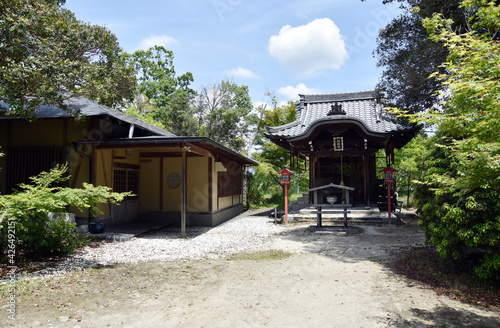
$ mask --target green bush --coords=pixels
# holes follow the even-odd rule
[[[80,210],[87,208],[93,213],[97,212],[96,204],[108,202],[117,203],[132,193],[113,193],[109,187],[84,184],[82,188],[69,188],[60,186],[61,182],[65,181],[70,178],[64,176],[68,166],[56,166],[49,172],[42,172],[37,176],[31,178],[33,184],[19,184],[19,190],[9,195],[0,195],[0,204],[0,254],[7,254],[9,249],[14,249],[17,256],[21,254],[30,258],[37,258],[59,254],[68,254],[80,245],[82,239],[75,234],[76,225],[67,222],[59,218],[54,219],[48,217],[48,212],[63,213],[68,206],[75,206]]]
[[[0,247],[4,253],[9,243],[9,230],[14,237],[12,240],[15,246],[15,252],[30,258],[38,258],[58,254],[68,254],[81,245],[83,238],[76,234],[76,225],[64,221],[59,219],[51,219],[46,216],[32,216],[28,214],[23,217],[3,221],[0,230]],[[9,222],[11,223],[9,228]]]
[[[421,182],[417,184],[415,194],[418,209],[427,241],[435,245],[442,258],[453,258],[457,260],[461,259],[471,251],[478,252],[483,255],[474,270],[478,277],[489,279],[500,279],[500,187],[498,183],[482,184],[473,188],[466,188],[460,185],[459,181],[463,178],[463,167],[455,153],[450,147],[451,143],[446,138],[442,138],[434,148],[429,152],[428,159],[421,168],[423,173]]]

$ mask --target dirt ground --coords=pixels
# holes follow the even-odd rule
[[[423,235],[417,226],[363,226],[363,233],[347,236],[328,234],[316,234],[309,232],[304,224],[290,224],[286,233],[272,242],[271,249],[284,250],[292,255],[272,260],[255,257],[183,262],[166,262],[144,263],[86,270],[51,278],[26,281],[18,284],[17,316],[14,321],[7,319],[6,307],[2,305],[1,327],[271,327],[500,327],[500,315],[498,311],[461,303],[436,293],[427,286],[407,280],[391,271],[389,264],[401,247],[422,243]],[[2,297],[1,303],[6,304],[6,298]]]

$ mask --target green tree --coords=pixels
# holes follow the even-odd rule
[[[406,196],[407,205],[410,205],[410,199],[411,193],[414,189],[415,181],[421,181],[422,175],[421,167],[424,165],[428,158],[427,156],[428,150],[432,148],[435,141],[435,139],[431,137],[427,137],[423,132],[413,139],[401,149],[395,149],[395,161],[394,166],[398,171],[396,175],[395,174],[397,190],[400,197]]]
[[[0,99],[9,105],[9,113],[30,115],[41,104],[51,104],[66,108],[64,100],[77,96],[84,96],[95,100],[104,105],[113,106],[133,98],[136,84],[133,67],[127,64],[120,55],[122,51],[115,36],[104,27],[87,24],[76,19],[72,12],[60,6],[64,1],[3,0],[0,5]]]
[[[436,245],[438,250],[443,257],[451,256],[457,258],[466,252],[478,249],[482,250],[480,264],[474,269],[479,277],[500,279],[500,129],[500,44],[494,37],[495,33],[500,30],[500,8],[494,2],[482,0],[468,0],[462,2],[462,8],[472,13],[471,19],[472,29],[466,33],[456,33],[453,28],[453,21],[445,18],[439,14],[424,20],[424,25],[429,32],[431,39],[445,45],[449,54],[443,66],[443,73],[436,72],[435,77],[439,78],[446,89],[446,96],[441,109],[428,110],[420,119],[439,123],[438,134],[439,139],[422,168],[423,174],[422,181],[418,187],[418,206],[423,218],[424,227],[428,241]]]
[[[294,160],[297,166],[290,168],[290,155],[288,151],[270,141],[261,133],[257,140],[258,150],[254,154],[255,159],[259,162],[259,166],[253,168],[249,182],[249,200],[257,203],[270,204],[283,204],[283,196],[284,188],[280,181],[279,173],[285,166],[296,172],[292,176],[291,186],[296,187],[298,186],[300,190],[307,190],[309,186],[308,181],[308,173],[305,169],[304,159]],[[278,126],[295,121],[296,115],[296,106],[291,101],[288,105],[279,107],[276,98],[273,94],[267,93],[270,98],[271,108],[264,111],[261,126]],[[270,199],[263,199],[264,194],[270,195]]]
[[[194,107],[199,119],[201,134],[208,137],[237,151],[244,151],[246,140],[249,140],[250,126],[255,121],[255,117],[250,113],[253,107],[247,86],[240,86],[233,82],[224,80],[219,83],[202,87],[197,96]]]
[[[147,50],[138,50],[132,54],[125,55],[125,58],[135,67],[139,81],[135,104],[141,103],[148,106],[135,106],[139,113],[138,118],[145,118],[149,117],[160,123],[168,130],[177,135],[183,135],[187,136],[197,134],[199,128],[197,120],[191,104],[196,93],[190,86],[194,79],[190,71],[177,77],[173,63],[174,57],[173,52],[161,46],[154,46]],[[148,101],[143,101],[144,97]],[[130,112],[134,115],[134,110]]]
[[[422,24],[422,19],[430,17],[435,13],[441,13],[443,17],[453,19],[453,23],[450,27],[459,32],[464,32],[467,26],[466,11],[460,7],[461,0],[383,0],[384,3],[398,2],[403,10],[402,14],[395,18],[384,28],[380,30],[374,55],[377,59],[377,66],[384,68],[377,87],[391,106],[407,110],[413,113],[422,112],[439,103],[440,97],[437,91],[442,90],[442,83],[437,77],[428,77],[436,71],[443,72],[444,68],[440,66],[446,59],[449,52],[440,40],[429,40],[427,31]]]

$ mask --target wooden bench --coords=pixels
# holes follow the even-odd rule
[[[322,226],[322,214],[325,213],[335,214],[339,214],[343,213],[344,215],[344,228],[348,228],[347,219],[347,214],[352,213],[349,211],[347,211],[347,205],[343,205],[343,210],[324,208],[322,207],[326,205],[316,205],[310,206],[316,208],[316,211],[311,211],[311,213],[316,213],[317,217],[317,228],[321,228]]]

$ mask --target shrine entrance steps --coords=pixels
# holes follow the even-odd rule
[[[346,209],[350,212],[348,215],[348,225],[357,224],[381,224],[388,223],[388,212],[382,212],[376,207],[371,207],[368,209],[364,207],[349,207]],[[306,206],[299,210],[295,213],[289,214],[289,221],[292,220],[297,222],[304,221],[316,221],[317,217],[317,211],[316,207],[310,207],[306,205]],[[324,212],[322,215],[322,222],[327,225],[332,224],[343,224],[344,218],[344,213],[332,213]],[[339,211],[343,210],[343,207],[333,206],[327,204],[322,205],[322,209],[326,210],[334,208]],[[397,213],[391,213],[391,223],[397,224],[398,220]]]

